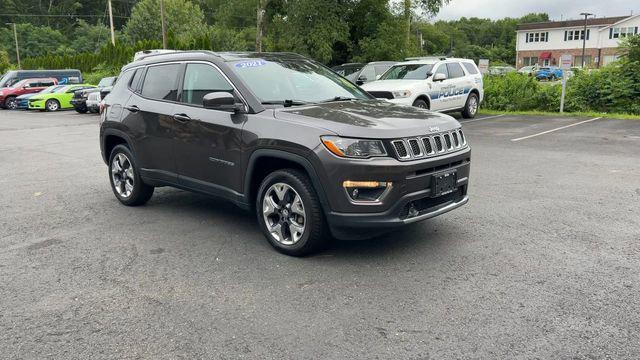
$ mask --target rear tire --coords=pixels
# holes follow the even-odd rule
[[[468,119],[474,118],[477,114],[477,113],[479,106],[479,100],[478,96],[474,93],[470,93],[468,97],[464,108],[461,114],[463,118]]]
[[[259,188],[256,199],[256,212],[259,225],[268,241],[277,251],[290,256],[305,256],[319,251],[327,246],[331,239],[318,197],[307,175],[297,170],[291,169],[284,169],[272,172],[262,182]]]
[[[45,107],[46,111],[52,111],[50,112],[57,111],[60,109],[60,104],[57,100],[53,99],[50,99],[45,102]]]
[[[430,109],[429,105],[425,100],[421,99],[416,99],[411,106],[416,107],[429,110]]]
[[[108,173],[112,190],[117,199],[123,204],[127,206],[137,206],[145,204],[152,196],[155,188],[142,182],[135,158],[128,147],[124,145],[117,145],[112,149],[109,159]]]

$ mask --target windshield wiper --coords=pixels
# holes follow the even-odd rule
[[[329,99],[321,101],[320,102],[320,103],[324,103],[342,101],[356,101],[361,99],[350,97],[336,96],[336,97]]]
[[[301,100],[287,99],[286,99],[284,100],[276,100],[262,101],[261,104],[266,105],[283,105],[284,107],[297,106],[311,104],[313,103],[311,102]]]

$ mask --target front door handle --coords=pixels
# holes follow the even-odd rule
[[[183,122],[183,123],[186,122],[190,121],[191,119],[188,115],[184,114],[174,114],[173,117],[176,121]]]
[[[132,106],[125,106],[124,108],[129,111],[133,113],[140,111],[140,109],[139,107],[135,105],[130,105]]]

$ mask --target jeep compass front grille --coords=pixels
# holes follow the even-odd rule
[[[452,131],[436,134],[404,139],[398,139],[391,142],[397,158],[401,160],[417,159],[439,155],[454,152],[467,147],[466,140],[461,129],[457,129]]]

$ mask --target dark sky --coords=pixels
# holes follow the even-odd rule
[[[640,1],[636,0],[583,0],[579,1],[573,0],[566,1],[558,0],[451,0],[435,18],[448,20],[463,17],[476,17],[496,19],[507,17],[518,17],[533,12],[547,12],[553,20],[572,18],[579,18],[581,12],[587,12],[595,14],[599,17],[629,15],[632,10],[634,14],[640,14]]]

